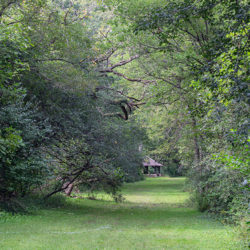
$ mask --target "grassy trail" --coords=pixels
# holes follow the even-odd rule
[[[223,225],[216,221],[206,218],[194,208],[187,207],[185,203],[190,195],[183,191],[184,178],[171,178],[163,177],[161,178],[152,178],[141,182],[125,185],[123,192],[126,199],[124,203],[117,204],[107,199],[105,195],[101,197],[107,200],[69,199],[64,207],[54,208],[39,210],[33,215],[19,216],[10,219],[6,221],[0,218],[0,249],[50,250],[73,249],[126,249],[130,250],[137,249],[179,249],[200,250],[205,249],[209,250],[213,249],[217,250],[228,249],[244,249],[232,227]]]

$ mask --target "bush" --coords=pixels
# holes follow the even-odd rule
[[[201,177],[200,172],[194,169],[188,174],[193,176],[191,180],[190,180],[195,191],[193,195],[197,203],[199,210],[203,212],[207,211],[220,216],[227,220],[229,222],[234,222],[239,221],[244,218],[247,214],[249,192],[246,185],[244,185],[244,179],[245,177],[243,173],[235,169],[233,169],[223,166],[218,165],[218,163],[210,161],[209,167],[204,167],[203,172]],[[210,164],[214,164],[211,166]]]

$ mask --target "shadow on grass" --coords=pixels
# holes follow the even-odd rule
[[[84,228],[94,229],[97,227],[105,225],[109,225],[112,230],[116,228],[127,230],[135,227],[144,231],[147,227],[151,230],[157,230],[163,227],[172,228],[177,230],[181,230],[184,228],[194,230],[211,230],[220,227],[220,224],[211,218],[209,220],[201,215],[198,211],[192,208],[184,207],[177,207],[180,205],[175,203],[176,207],[172,207],[167,204],[146,204],[146,206],[140,205],[136,203],[128,203],[116,204],[112,202],[97,201],[81,200],[81,204],[78,204],[69,200],[63,207],[55,208],[48,208],[43,210],[45,214],[47,222],[48,220],[56,224],[68,224],[76,223],[76,229],[81,223]],[[40,216],[39,212],[37,215]]]

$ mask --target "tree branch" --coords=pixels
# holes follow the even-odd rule
[[[5,4],[7,5],[3,5],[2,9],[0,11],[0,16],[1,18],[5,10],[9,7],[11,7],[9,6],[17,2],[17,0],[13,0],[15,1],[11,1],[7,3]]]
[[[139,99],[129,96],[128,96],[123,93],[123,91],[113,89],[113,88],[108,87],[104,86],[101,86],[96,88],[96,92],[97,92],[101,90],[109,90],[117,93],[131,100],[137,101],[141,101],[143,99]]]
[[[152,80],[146,80],[138,78],[132,78],[128,77],[122,73],[115,71],[111,70],[113,71],[109,71],[112,72],[114,74],[123,78],[126,80],[133,82],[137,82],[142,83],[146,85],[148,85],[150,83],[156,82]]]
[[[88,169],[92,167],[93,166],[91,166],[89,161],[87,161],[87,163],[76,173],[75,177],[68,182],[65,186],[63,184],[65,183],[62,183],[61,187],[46,195],[45,198],[46,199],[57,193],[62,191],[68,188],[70,184],[72,184],[83,172],[83,171]]]
[[[112,73],[115,68],[125,65],[138,58],[139,58],[139,55],[134,55],[136,56],[132,56],[130,59],[121,61],[120,62],[115,64],[108,68],[100,70],[101,73]]]

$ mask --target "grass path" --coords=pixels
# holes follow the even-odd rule
[[[154,250],[161,249],[179,249],[200,250],[205,249],[209,250],[213,249],[217,250],[228,249],[244,249],[232,227],[223,225],[215,220],[206,218],[194,208],[187,207],[185,203],[189,195],[183,191],[184,178],[163,178],[151,178],[141,182],[125,185],[123,192],[126,198],[126,202],[119,204],[106,200],[69,199],[64,207],[39,210],[32,215],[18,216],[10,219],[6,221],[0,218],[0,249],[50,250],[73,249],[126,249],[130,250],[137,249],[150,249]]]

